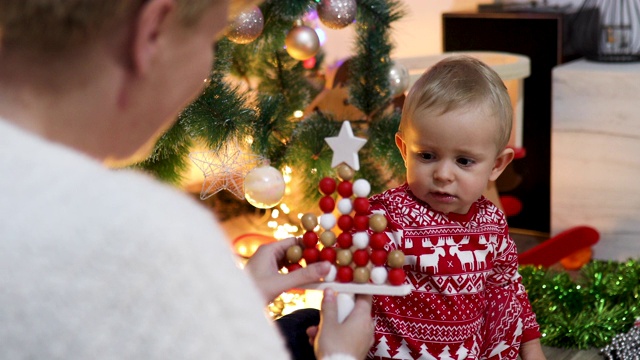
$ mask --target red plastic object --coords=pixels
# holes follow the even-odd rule
[[[583,248],[596,244],[599,240],[599,233],[593,228],[586,226],[577,226],[564,231],[534,247],[526,251],[521,253],[518,257],[520,265],[538,265],[548,267],[558,262],[567,256]]]
[[[499,198],[505,214],[507,217],[514,216],[520,213],[522,209],[522,203],[517,197],[509,195],[503,195],[499,197]]]
[[[520,159],[525,157],[526,155],[526,149],[522,147],[517,148],[515,147],[511,147],[514,151],[514,159]]]

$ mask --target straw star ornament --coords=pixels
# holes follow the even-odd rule
[[[204,200],[212,196],[222,190],[228,190],[240,199],[244,199],[244,178],[248,172],[265,161],[264,157],[243,151],[235,141],[224,145],[220,149],[201,152],[193,152],[188,155],[194,163],[204,173],[204,179],[200,195],[200,199]]]

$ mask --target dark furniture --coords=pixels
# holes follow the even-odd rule
[[[550,233],[550,205],[551,109],[552,70],[556,65],[577,58],[578,54],[572,54],[569,45],[565,44],[568,30],[567,14],[552,12],[458,12],[443,14],[443,51],[491,51],[506,52],[525,55],[530,58],[531,74],[524,82],[523,123],[523,146],[526,151],[526,156],[513,162],[512,166],[515,173],[520,175],[521,181],[516,187],[503,194],[518,197],[522,203],[522,212],[509,218],[510,227]]]

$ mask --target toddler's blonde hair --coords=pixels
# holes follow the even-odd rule
[[[505,85],[497,73],[486,64],[475,58],[463,55],[452,55],[441,60],[426,71],[411,88],[404,103],[399,130],[400,135],[416,112],[424,110],[437,115],[441,115],[450,111],[469,106],[479,106],[488,105],[496,119],[498,127],[497,142],[498,150],[505,148],[509,142],[512,126],[513,110],[509,95]]]

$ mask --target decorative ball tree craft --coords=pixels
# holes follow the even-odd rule
[[[305,232],[302,237],[302,245],[294,245],[287,250],[288,270],[293,272],[306,264],[322,261],[329,261],[332,265],[331,271],[322,282],[304,286],[308,289],[318,289],[331,288],[338,293],[338,314],[340,322],[350,313],[354,305],[354,294],[368,294],[398,296],[407,295],[411,290],[411,286],[405,283],[404,254],[399,250],[385,250],[387,221],[383,215],[377,214],[369,215],[369,205],[368,196],[371,190],[369,182],[363,178],[353,181],[355,173],[359,168],[358,151],[367,141],[353,136],[349,121],[344,121],[338,136],[325,139],[334,152],[332,166],[337,169],[338,180],[327,176],[319,181],[319,190],[322,196],[319,202],[319,207],[323,213],[319,218],[313,213],[304,214],[300,219]]]

